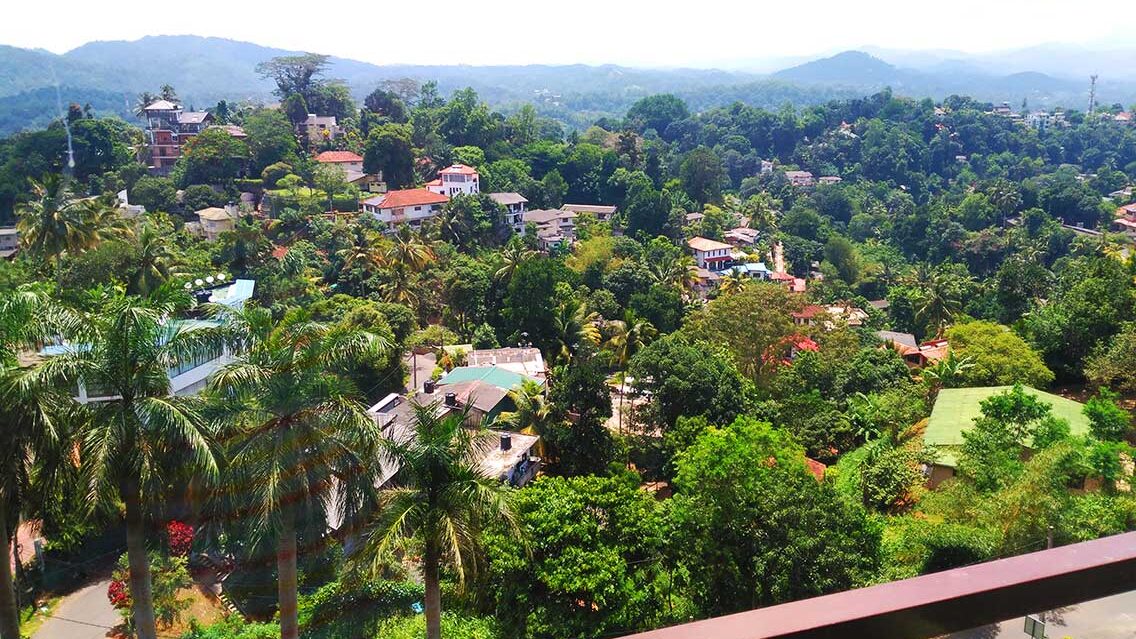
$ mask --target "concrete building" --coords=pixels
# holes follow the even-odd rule
[[[436,179],[426,184],[426,189],[434,193],[450,197],[460,194],[473,195],[480,192],[479,181],[479,175],[475,168],[460,164],[455,164],[441,170]]]
[[[393,191],[364,200],[361,205],[363,212],[371,215],[388,226],[388,230],[392,231],[402,224],[406,224],[414,228],[420,228],[423,221],[439,215],[443,205],[450,199],[448,197],[426,189],[407,189]]]

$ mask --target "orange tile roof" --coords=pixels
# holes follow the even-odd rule
[[[438,173],[443,174],[452,174],[475,175],[477,174],[476,169],[462,164],[454,164],[451,166],[443,169]]]
[[[384,209],[440,204],[448,202],[449,198],[444,195],[438,194],[425,189],[407,189],[388,192],[384,195],[368,199],[364,203],[380,209]]]
[[[733,248],[731,245],[701,237],[695,237],[690,239],[687,243],[689,247],[697,251],[728,250]]]
[[[355,163],[362,162],[363,158],[357,154],[349,151],[325,151],[316,156],[316,161],[322,163]]]

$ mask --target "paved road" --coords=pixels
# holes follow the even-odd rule
[[[1046,636],[1050,639],[1061,639],[1068,637],[1075,639],[1136,639],[1136,591],[1062,608],[1047,614]],[[1015,639],[1028,636],[1023,632],[1024,618],[1017,618],[999,624],[965,632],[950,635],[948,639]]]
[[[417,390],[420,390],[424,382],[429,379],[436,365],[436,358],[433,352],[415,356],[412,354],[408,354],[404,357],[409,373],[407,381],[408,386],[407,390],[415,390],[415,381],[417,384]],[[415,359],[417,364],[415,367]]]
[[[88,585],[64,598],[56,607],[49,618],[34,635],[32,639],[102,639],[107,636],[109,628],[120,623],[120,616],[110,604],[106,594],[110,579],[104,579]]]

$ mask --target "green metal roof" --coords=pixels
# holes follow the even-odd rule
[[[496,366],[476,367],[463,366],[455,368],[439,380],[439,385],[447,385],[470,381],[479,381],[509,390],[520,386],[525,379],[530,380],[542,385],[541,380],[510,371]]]
[[[939,393],[924,434],[924,444],[937,447],[938,456],[937,463],[944,466],[956,467],[958,453],[963,443],[962,433],[972,427],[975,419],[981,416],[980,402],[992,395],[1011,390],[1012,386],[943,389]],[[1068,421],[1072,435],[1079,436],[1089,433],[1089,420],[1082,412],[1083,404],[1060,396],[1023,386],[1024,391],[1052,406],[1051,415]]]

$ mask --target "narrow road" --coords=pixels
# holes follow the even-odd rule
[[[32,639],[102,639],[108,635],[110,628],[120,623],[120,616],[111,605],[107,597],[107,589],[110,582],[108,577],[88,585],[64,598],[55,608],[51,615],[34,635]]]
[[[1046,636],[1052,639],[1071,637],[1078,639],[1131,639],[1136,636],[1136,591],[1069,606],[1047,613]],[[994,625],[949,635],[949,639],[1014,639],[1028,636],[1023,633],[1024,618],[1017,618]]]
[[[409,374],[407,383],[408,385],[407,391],[420,391],[424,382],[429,379],[436,365],[436,357],[432,352],[423,354],[415,355],[412,353],[407,354],[404,358]]]

